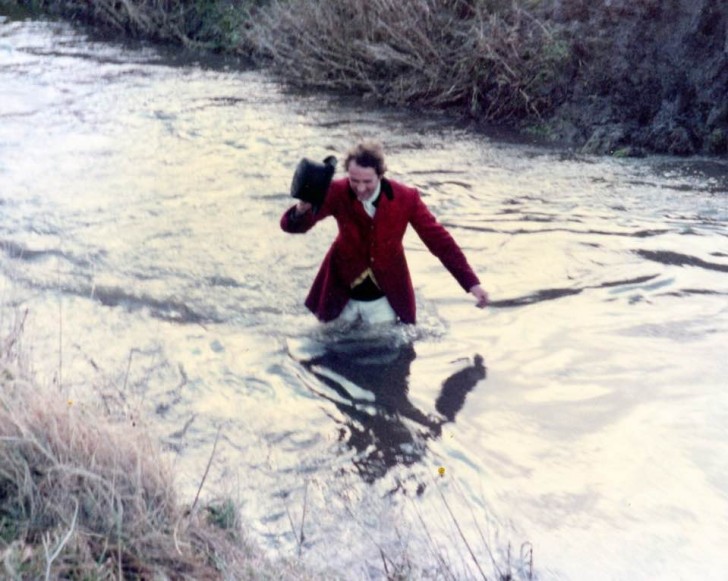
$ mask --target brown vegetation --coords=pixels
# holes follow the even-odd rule
[[[335,0],[274,0],[251,31],[253,43],[276,71],[289,82],[304,87],[321,87],[368,95],[382,102],[431,107],[456,107],[480,119],[501,121],[539,115],[553,106],[559,89],[560,70],[568,54],[556,34],[517,2],[496,10],[492,3],[467,0],[377,0],[342,2]]]
[[[238,53],[249,53],[253,48],[247,45],[246,28],[252,18],[251,14],[264,0],[16,0],[16,4],[22,5],[37,13],[47,13],[120,35],[181,44],[190,48]]]
[[[591,152],[627,155],[653,151],[684,155],[697,153],[728,154],[728,7],[711,0],[614,0],[606,3],[583,0],[279,0],[16,0],[12,3],[31,7],[130,36],[148,38],[242,55],[273,70],[283,82],[299,87],[341,91],[366,96],[383,103],[442,109],[477,120],[504,123]]]
[[[300,579],[306,577],[285,563],[272,564],[246,543],[241,533],[234,505],[230,501],[212,502],[203,507],[182,507],[176,497],[170,471],[161,457],[158,444],[143,429],[127,421],[114,419],[91,401],[70,401],[58,388],[35,385],[23,363],[19,343],[24,318],[20,318],[0,344],[0,576],[4,579],[173,579],[177,580],[232,579]]]

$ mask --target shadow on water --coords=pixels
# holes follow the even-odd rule
[[[408,466],[418,462],[426,456],[428,440],[440,437],[443,423],[453,422],[464,405],[467,395],[486,375],[483,356],[476,354],[471,364],[450,376],[443,382],[435,404],[438,414],[425,413],[409,400],[411,366],[416,358],[415,346],[410,342],[400,345],[394,345],[372,341],[354,341],[326,345],[322,352],[301,363],[328,390],[315,391],[318,396],[331,401],[345,418],[331,417],[340,425],[339,440],[356,453],[353,462],[356,471],[365,482],[371,483],[382,477],[392,468],[398,465]]]

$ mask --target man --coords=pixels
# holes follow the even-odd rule
[[[283,231],[296,234],[305,233],[321,220],[333,215],[338,224],[338,235],[325,257],[304,304],[323,322],[338,319],[352,322],[360,318],[369,323],[401,322],[411,324],[416,322],[415,297],[402,243],[407,227],[410,223],[432,254],[438,258],[462,287],[477,299],[476,307],[484,308],[488,303],[488,296],[456,242],[425,205],[416,189],[384,177],[386,166],[381,144],[373,142],[362,142],[350,149],[344,165],[349,177],[332,181],[321,207],[314,213],[310,203],[300,201],[284,213],[280,221]]]

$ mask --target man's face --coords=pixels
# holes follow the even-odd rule
[[[360,201],[365,201],[372,197],[376,190],[379,183],[379,177],[373,167],[364,167],[360,166],[353,160],[349,163],[348,170],[348,174],[350,186]]]

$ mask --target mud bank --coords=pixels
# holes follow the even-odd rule
[[[541,6],[541,17],[552,23],[568,37],[572,57],[570,91],[546,120],[550,135],[591,152],[633,154],[652,152],[680,155],[702,154],[725,155],[728,150],[728,5],[712,0],[616,0],[594,3],[583,0],[557,0]]]

